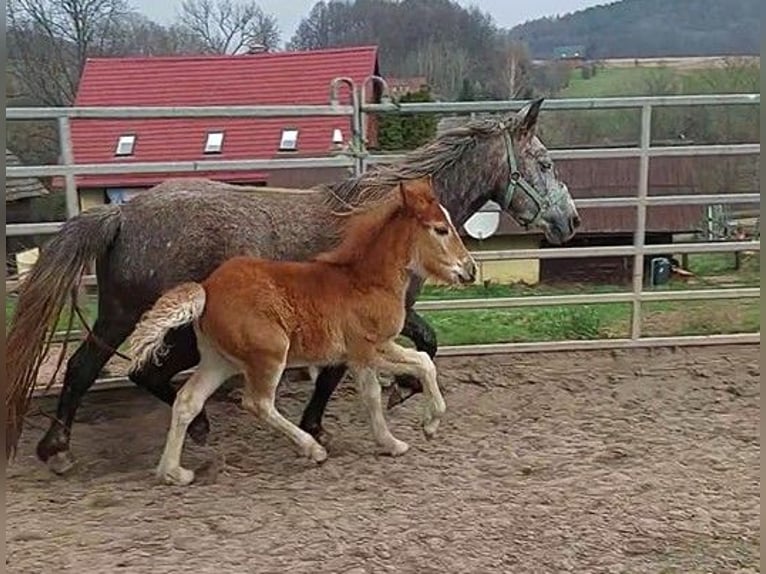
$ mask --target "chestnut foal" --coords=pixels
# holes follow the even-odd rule
[[[402,182],[368,204],[349,208],[338,246],[305,262],[289,262],[238,256],[225,261],[201,283],[184,283],[166,292],[142,318],[130,339],[132,371],[167,352],[162,339],[170,329],[193,323],[201,359],[195,372],[179,392],[172,408],[172,421],[156,475],[167,483],[185,485],[193,482],[194,472],[179,466],[187,427],[217,388],[232,375],[243,372],[246,382],[241,404],[259,419],[288,436],[305,456],[318,463],[325,460],[328,452],[310,435],[288,420],[275,407],[275,393],[283,371],[289,366],[348,364],[369,415],[375,441],[388,453],[395,456],[407,451],[408,445],[392,436],[384,418],[377,372],[418,376],[424,386],[423,432],[433,437],[446,407],[437,383],[435,366],[427,354],[394,343],[404,324],[408,270],[455,284],[474,281],[475,264],[445,210],[434,195],[430,177]]]

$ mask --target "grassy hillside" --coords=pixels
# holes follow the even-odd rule
[[[724,2],[717,0],[623,0],[618,2],[597,6],[560,17],[539,19],[522,24],[511,30],[511,37],[527,43],[534,58],[551,58],[557,46],[582,45],[588,57],[595,58],[727,55],[760,54],[761,0],[728,0]]]

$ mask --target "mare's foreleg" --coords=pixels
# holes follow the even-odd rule
[[[347,369],[346,365],[336,365],[322,368],[316,377],[313,393],[304,411],[299,425],[301,429],[307,432],[320,442],[326,444],[329,439],[329,435],[322,426],[322,420],[328,401],[345,374]]]
[[[147,363],[141,370],[130,374],[130,379],[137,385],[169,405],[173,406],[177,393],[176,389],[171,383],[172,377],[182,371],[192,368],[199,362],[200,358],[194,333],[192,327],[188,327],[169,332],[166,338],[169,350],[168,354],[164,356],[159,366],[152,362]],[[208,419],[204,407],[189,425],[188,434],[196,444],[205,444],[210,430]]]

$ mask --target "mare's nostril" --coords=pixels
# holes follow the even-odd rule
[[[575,229],[579,228],[581,224],[581,220],[579,216],[575,214],[572,218],[572,228]]]

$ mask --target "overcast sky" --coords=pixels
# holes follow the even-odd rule
[[[577,11],[587,7],[605,3],[605,1],[589,0],[457,0],[464,6],[476,5],[493,16],[498,25],[508,28],[525,21],[541,17]],[[289,40],[299,22],[309,11],[316,0],[261,0],[260,5],[264,10],[273,14],[278,18],[283,42]],[[149,17],[164,24],[168,23],[174,19],[180,0],[131,0],[132,5]]]

